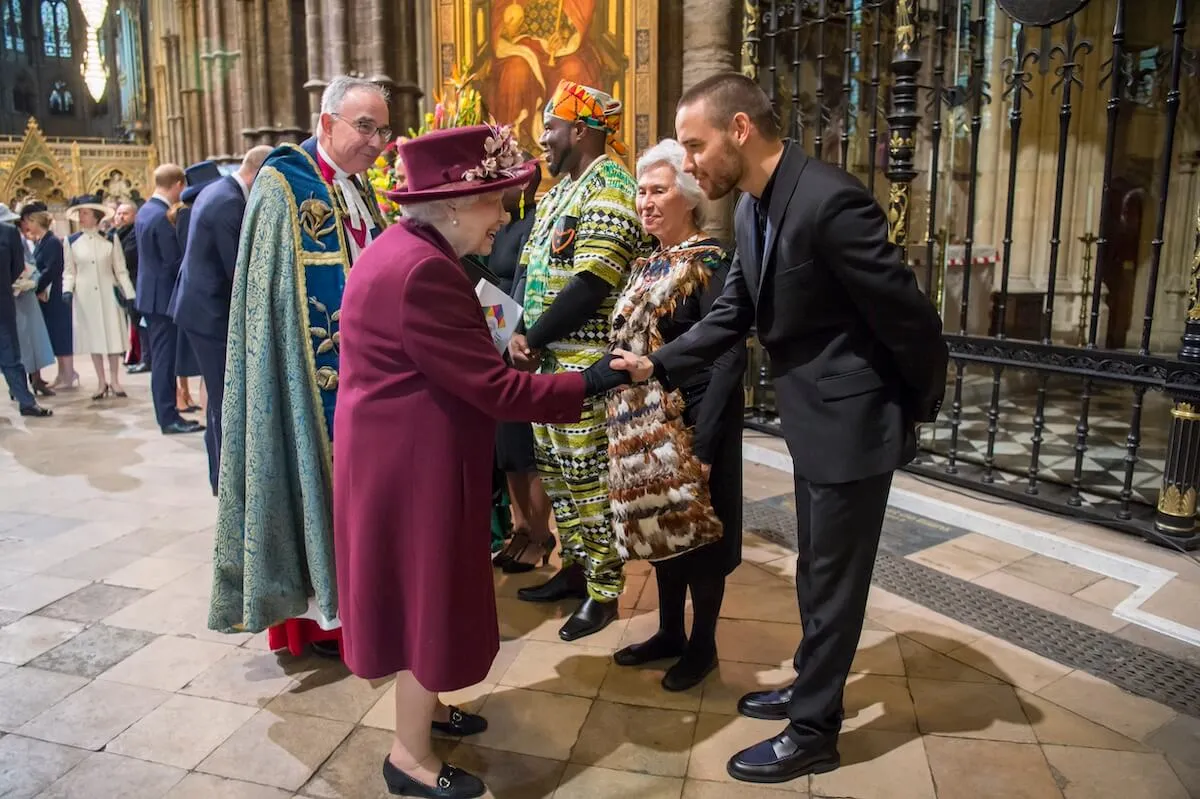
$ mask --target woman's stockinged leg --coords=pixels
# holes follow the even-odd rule
[[[432,752],[432,725],[436,710],[440,704],[437,694],[422,687],[410,670],[396,674],[395,690],[396,730],[389,757],[392,764],[412,778],[427,785],[435,785],[442,764]]]
[[[688,581],[691,592],[693,611],[693,622],[688,644],[688,652],[685,657],[711,658],[716,653],[716,629],[725,588],[725,575],[721,572],[692,574]]]
[[[687,640],[684,615],[688,583],[685,572],[674,564],[664,564],[655,568],[659,602],[660,625],[658,631],[647,641],[624,648],[613,656],[619,665],[638,665],[662,659],[678,657],[683,654]]]

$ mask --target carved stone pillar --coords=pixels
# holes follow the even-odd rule
[[[682,87],[684,91],[705,78],[715,74],[738,70],[741,66],[737,48],[740,43],[735,36],[740,28],[732,24],[735,19],[739,19],[742,3],[735,0],[683,0],[683,18],[684,40],[687,44],[683,52],[682,69]],[[706,231],[724,241],[732,242],[733,232],[730,222],[732,198],[728,197],[721,200],[705,202],[702,224]]]
[[[230,48],[236,42],[236,59],[234,63],[235,97],[238,101],[239,111],[238,117],[240,129],[235,129],[235,140],[240,142],[240,150],[246,150],[257,144],[258,129],[262,126],[262,116],[264,109],[262,98],[271,77],[263,68],[262,62],[263,54],[258,46],[261,27],[265,24],[265,15],[257,14],[259,3],[254,0],[236,0]]]
[[[350,55],[346,29],[346,0],[326,0],[325,6],[326,14],[325,39],[327,72],[322,76],[326,81],[338,75],[346,74],[350,69]]]
[[[420,103],[423,93],[420,85],[419,60],[418,18],[415,0],[373,0],[369,8],[378,8],[384,20],[382,30],[388,33],[371,46],[377,51],[367,61],[367,77],[390,91],[390,119],[393,130],[403,131],[420,126]],[[380,69],[376,71],[374,64],[380,64]]]
[[[309,114],[308,129],[315,130],[319,114],[321,93],[326,85],[324,63],[325,47],[321,47],[324,25],[324,0],[305,0],[305,25],[306,39],[309,44],[307,52],[307,74],[304,88],[309,94]]]

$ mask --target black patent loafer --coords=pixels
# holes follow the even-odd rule
[[[739,781],[762,784],[774,784],[788,782],[810,774],[826,773],[840,768],[840,756],[834,742],[814,741],[806,746],[800,746],[786,731],[774,737],[739,752],[727,763],[727,770],[730,776]]]
[[[465,712],[454,706],[449,706],[449,722],[433,721],[432,726],[433,730],[448,736],[461,737],[475,735],[483,732],[488,728],[488,723],[485,718],[479,715]]]
[[[487,788],[480,779],[469,773],[444,763],[434,785],[427,785],[416,780],[393,765],[386,757],[383,766],[383,775],[390,794],[394,795],[432,799],[472,799],[483,796]]]
[[[335,660],[341,660],[340,643],[336,640],[330,639],[319,641],[311,642],[309,646],[314,654],[320,657]]]
[[[789,686],[782,689],[748,693],[739,700],[738,710],[741,715],[754,719],[779,721],[788,719],[788,709],[793,693],[793,687]]]
[[[589,597],[583,601],[576,611],[567,621],[559,631],[560,638],[564,641],[571,642],[598,633],[618,618],[618,603],[616,599],[602,602]]]

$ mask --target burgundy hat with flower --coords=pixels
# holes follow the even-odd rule
[[[510,187],[527,184],[538,164],[533,160],[525,160],[509,126],[475,125],[437,130],[400,143],[398,148],[407,178],[403,187],[387,194],[388,198],[400,204],[434,201],[505,190]]]

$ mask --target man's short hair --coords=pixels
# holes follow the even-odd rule
[[[154,172],[154,182],[157,189],[168,189],[185,180],[185,172],[178,164],[167,163],[157,167]]]
[[[321,102],[321,114],[336,114],[340,111],[348,94],[354,91],[367,91],[375,93],[386,103],[389,98],[389,92],[378,84],[361,77],[342,75],[332,79],[323,92]]]
[[[727,128],[737,113],[744,113],[762,136],[772,139],[778,139],[780,134],[779,126],[771,101],[755,80],[740,73],[731,72],[714,75],[704,79],[692,86],[684,93],[679,102],[680,108],[703,100],[707,105],[709,120],[714,127]]]

